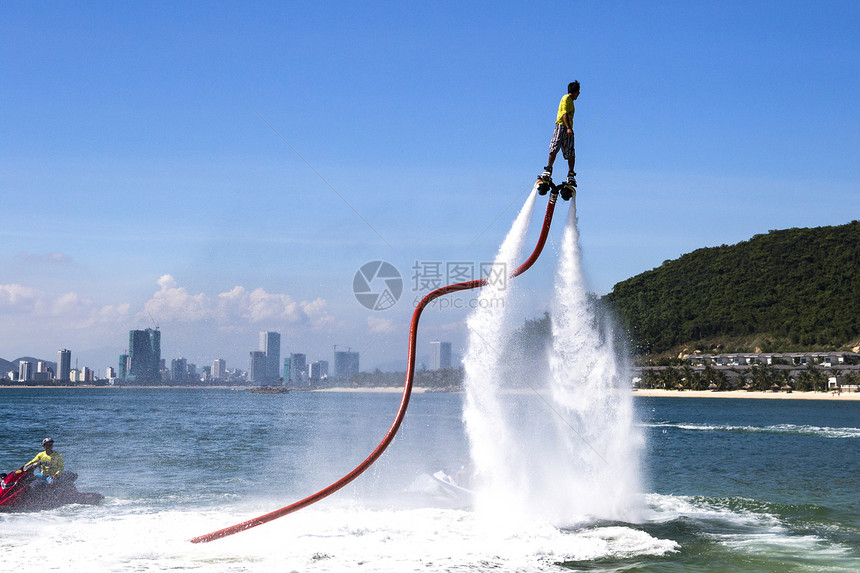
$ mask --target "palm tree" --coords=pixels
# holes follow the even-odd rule
[[[694,390],[700,390],[700,378],[695,371],[691,365],[688,363],[682,367],[683,375],[683,382],[685,387]]]
[[[810,375],[813,391],[827,391],[827,379],[826,375],[812,364],[808,364],[807,370]]]
[[[751,370],[754,388],[761,391],[767,391],[772,389],[777,382],[775,371],[772,367],[768,365],[754,364]]]
[[[860,372],[852,371],[845,375],[843,381],[844,385],[851,386],[857,386],[860,381]]]
[[[703,371],[701,374],[702,385],[709,389],[713,386],[717,389],[716,378],[716,373],[713,367],[710,363],[706,363]]]
[[[793,380],[790,375],[787,371],[780,371],[778,374],[781,390],[784,390],[790,393],[793,389]]]
[[[809,369],[801,371],[797,374],[796,379],[796,386],[799,391],[809,391],[814,388],[811,375],[810,374]]]
[[[729,389],[729,384],[728,377],[725,372],[721,371],[715,371],[715,375],[716,379],[715,382],[717,386],[716,391],[725,391]]]
[[[680,376],[677,370],[673,366],[669,366],[664,369],[663,374],[663,380],[662,380],[664,389],[676,389],[676,387],[680,382]]]
[[[658,388],[660,384],[660,376],[658,371],[648,369],[643,371],[641,376],[640,387],[645,388]]]
[[[732,369],[732,371],[737,373],[738,375],[735,382],[735,389],[748,389],[750,388],[745,388],[747,384],[748,377],[746,372],[741,370]]]

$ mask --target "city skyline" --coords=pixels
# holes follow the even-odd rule
[[[359,371],[360,360],[357,352],[337,350],[336,345],[332,350],[332,361],[321,359],[308,362],[305,353],[290,353],[284,360],[278,374],[286,382],[293,378],[300,382],[325,379],[331,375],[337,378],[339,373],[348,377]],[[212,380],[226,379],[227,372],[241,372],[248,375],[248,380],[254,382],[278,382],[269,378],[257,381],[253,376],[254,355],[258,354],[259,367],[269,375],[270,362],[265,351],[250,351],[251,360],[247,371],[240,368],[228,369],[226,359],[217,358],[201,366],[203,371],[208,370]],[[14,364],[17,360],[20,367],[21,363],[38,364],[41,372],[42,364],[56,372],[51,379],[58,382],[69,381],[69,372],[78,371],[78,367],[71,368],[72,351],[64,348],[57,351],[57,362],[54,363],[31,356],[14,358],[8,362]],[[427,361],[419,360],[419,364],[429,364],[429,369],[452,367],[453,352],[450,342],[430,341]],[[196,373],[198,365],[181,356],[170,358],[159,356],[158,360],[170,374],[170,380],[184,382],[192,372]],[[118,366],[108,365],[104,367],[105,376],[101,376],[101,369],[84,366],[94,378],[126,380],[130,364],[130,353],[127,351],[119,356]],[[276,353],[280,357],[280,333],[260,331],[260,345],[277,344]],[[146,341],[151,343],[154,332],[158,331],[158,346],[160,347],[161,329],[146,329],[142,331],[129,331],[130,344],[134,344],[137,332]],[[335,371],[329,372],[329,363],[335,364]],[[6,377],[9,372],[0,372],[0,378]],[[305,372],[305,378],[298,375],[299,371]],[[293,358],[298,357],[293,369]],[[107,373],[113,371],[113,376]]]
[[[160,325],[166,333],[161,353],[207,366],[219,357],[243,366],[259,331],[282,332],[282,351],[327,357],[333,344],[353,346],[366,368],[402,369],[415,300],[428,292],[424,269],[479,268],[492,259],[545,162],[558,103],[570,80],[582,82],[574,120],[579,189],[576,204],[584,271],[591,290],[602,296],[615,284],[699,248],[738,243],[772,229],[842,224],[858,217],[854,204],[860,183],[860,113],[852,98],[860,83],[860,42],[851,23],[860,19],[858,3],[624,3],[475,4],[365,5],[343,2],[292,4],[263,0],[253,6],[144,3],[124,12],[105,2],[71,5],[9,4],[0,25],[4,44],[0,152],[0,186],[5,210],[25,218],[0,229],[0,357],[53,356],[70,345],[77,358],[104,371],[123,351],[126,332]],[[545,253],[517,282],[524,295],[507,309],[515,322],[541,317],[551,304],[558,250],[570,205],[558,206]],[[471,295],[464,294],[459,308],[438,306],[423,314],[418,344],[446,339],[464,348]],[[367,285],[386,302],[368,309],[355,297],[354,276],[365,264],[387,261],[402,277],[402,290]],[[547,27],[546,14],[568,13],[564,27]],[[539,198],[528,242],[547,203]],[[421,144],[403,142],[418,127]]]

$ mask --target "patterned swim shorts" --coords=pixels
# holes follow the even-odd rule
[[[574,138],[574,134],[567,135],[565,124],[556,124],[550,145],[550,153],[557,152],[559,148],[561,148],[564,159],[569,160],[575,158]]]

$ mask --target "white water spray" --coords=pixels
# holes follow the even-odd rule
[[[523,376],[523,370],[506,362],[506,334],[512,330],[506,319],[506,307],[513,302],[513,280],[504,291],[482,289],[481,296],[503,297],[502,303],[486,309],[481,304],[469,319],[470,343],[464,363],[466,395],[464,418],[470,442],[476,489],[476,510],[494,522],[514,526],[541,521],[565,526],[597,519],[636,521],[639,507],[639,451],[642,439],[635,427],[627,364],[617,356],[608,328],[599,326],[599,317],[588,296],[581,265],[575,204],[572,200],[569,218],[564,232],[552,310],[552,344],[545,357],[550,367],[539,377]],[[497,263],[521,246],[528,226],[518,218],[501,248]]]
[[[492,281],[481,289],[476,310],[468,317],[469,339],[468,349],[464,361],[466,394],[464,408],[464,419],[470,443],[474,487],[480,485],[482,492],[492,492],[491,497],[506,496],[513,477],[500,471],[506,468],[516,468],[517,437],[510,426],[497,423],[507,416],[504,403],[500,399],[501,383],[506,377],[503,355],[509,329],[505,304],[516,281],[507,281],[504,285]],[[527,232],[536,197],[536,190],[533,190],[501,246],[493,265],[512,270],[520,259],[524,239]],[[495,447],[484,447],[491,444]]]

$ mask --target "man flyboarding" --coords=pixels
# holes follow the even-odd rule
[[[574,103],[580,93],[580,84],[577,80],[568,84],[568,93],[561,98],[557,114],[557,118],[550,146],[548,163],[540,177],[541,180],[547,181],[551,180],[552,168],[557,154],[560,148],[564,157],[568,162],[569,169],[566,184],[571,187],[576,187],[574,167],[575,163],[575,156],[573,122],[575,107]]]

